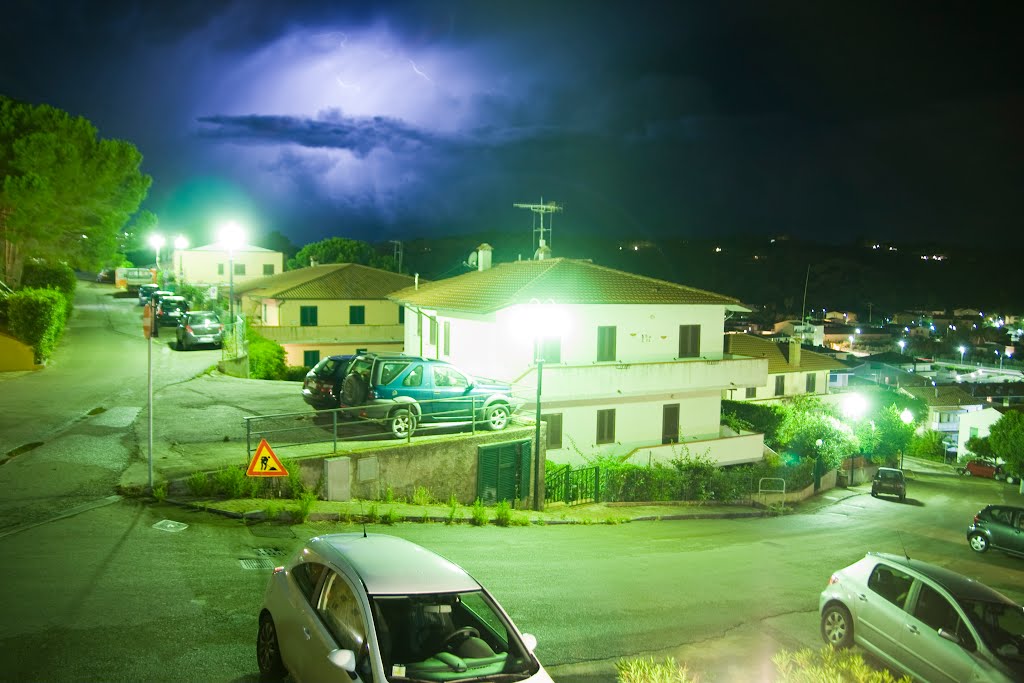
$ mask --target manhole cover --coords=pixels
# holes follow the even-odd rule
[[[152,528],[172,532],[179,532],[187,528],[187,524],[166,519],[154,524]]]
[[[254,553],[262,557],[277,557],[282,555],[286,552],[282,549],[270,547],[268,548],[257,548],[253,549]]]
[[[247,570],[256,570],[273,569],[275,565],[274,561],[268,558],[257,558],[255,559],[249,558],[238,559],[242,569]]]

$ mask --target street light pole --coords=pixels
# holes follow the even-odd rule
[[[542,510],[539,500],[540,490],[539,480],[540,464],[541,414],[542,388],[542,379],[544,359],[540,353],[539,337],[535,337],[534,346],[535,361],[537,366],[536,402],[534,453],[534,510]]]

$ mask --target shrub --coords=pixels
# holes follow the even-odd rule
[[[67,318],[67,304],[63,295],[55,289],[29,289],[16,291],[8,297],[8,308],[9,328],[12,335],[33,348],[36,362],[43,362],[51,356],[62,336]]]
[[[423,506],[429,505],[433,503],[434,499],[429,490],[421,486],[417,486],[413,493],[412,499],[412,503],[416,505]]]
[[[305,522],[308,520],[312,510],[318,498],[315,492],[311,491],[305,491],[298,497],[298,517],[301,522]]]
[[[771,659],[778,673],[777,683],[817,683],[821,681],[833,681],[839,683],[911,683],[910,677],[906,676],[896,679],[888,670],[876,671],[865,662],[862,655],[851,650],[835,650],[830,646],[817,651],[806,649],[794,653],[784,650],[779,652]]]
[[[482,526],[488,523],[489,516],[486,508],[479,498],[474,501],[471,511],[471,517],[470,522],[475,526]]]
[[[386,509],[388,510],[381,515],[381,522],[386,525],[391,526],[402,520],[402,518],[394,507]]]
[[[456,518],[460,506],[453,493],[450,497],[448,504],[449,508],[445,524],[450,525],[456,523]]]
[[[746,424],[751,425],[745,429],[763,433],[765,445],[775,449],[778,445],[778,433],[786,414],[786,409],[778,405],[763,405],[742,401],[722,400],[721,411],[724,416],[733,416],[728,418],[730,426]]]
[[[283,505],[280,501],[274,500],[268,500],[265,506],[265,515],[268,520],[275,520],[279,518],[283,510]]]
[[[310,368],[305,366],[287,366],[285,369],[283,379],[287,381],[293,381],[300,382],[304,380]]]
[[[249,366],[250,377],[254,379],[260,379],[279,380],[284,378],[286,373],[285,366],[285,351],[283,347],[275,342],[264,337],[256,332],[252,327],[248,327],[246,331],[248,344]]]
[[[155,482],[152,490],[152,494],[155,500],[162,503],[166,500],[168,492],[168,483],[165,481]]]
[[[301,468],[296,460],[289,460],[281,462],[288,473],[285,486],[287,496],[294,499],[300,498],[302,494],[306,492],[307,488],[302,480],[301,473]]]
[[[378,506],[376,502],[371,502],[371,503],[367,512],[365,515],[365,521],[371,523],[375,523],[380,520],[380,516]]]
[[[214,483],[217,493],[228,498],[241,498],[251,496],[252,486],[250,479],[242,469],[238,467],[229,467],[218,471],[214,474]]]
[[[508,500],[502,500],[497,503],[494,510],[495,524],[499,526],[506,527],[510,525],[512,516],[512,510]]]
[[[186,486],[192,494],[197,497],[204,497],[208,495],[210,490],[210,482],[208,476],[205,472],[192,472],[186,480]]]
[[[691,678],[686,667],[678,665],[674,658],[668,657],[662,662],[658,662],[651,658],[629,659],[616,661],[617,679],[620,683],[695,683],[697,679]]]
[[[28,260],[24,266],[20,283],[21,289],[54,289],[60,292],[65,302],[64,321],[68,320],[73,309],[73,299],[77,283],[75,274],[71,267],[63,263],[50,263],[39,260]]]

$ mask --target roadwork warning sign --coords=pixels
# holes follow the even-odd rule
[[[271,448],[266,439],[261,439],[259,444],[246,472],[247,476],[287,476],[288,472]]]

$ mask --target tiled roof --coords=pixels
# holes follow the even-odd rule
[[[233,249],[234,254],[243,252],[248,253],[262,252],[267,253],[280,253],[273,250],[260,247],[253,245],[242,245]],[[186,250],[187,251],[199,251],[222,252],[227,252],[227,250],[223,245],[216,243],[210,244]]]
[[[919,386],[901,386],[900,389],[930,406],[939,407],[970,405],[984,405],[987,401],[972,396],[957,385]]]
[[[512,305],[553,301],[560,304],[692,304],[723,305],[740,310],[745,310],[737,299],[690,287],[625,272],[580,260],[555,258],[498,264],[482,271],[477,271],[395,292],[388,298],[411,305],[438,310],[451,310],[476,313],[490,313]]]
[[[407,287],[414,282],[413,277],[357,264],[343,263],[318,265],[260,278],[235,286],[236,294],[244,294],[255,297],[279,299],[385,299],[393,292]]]
[[[795,367],[788,362],[788,342],[778,342],[743,333],[725,334],[724,350],[726,353],[768,359],[768,375],[792,372],[812,372],[837,369],[846,369],[845,365],[839,360],[801,348],[799,366]]]

